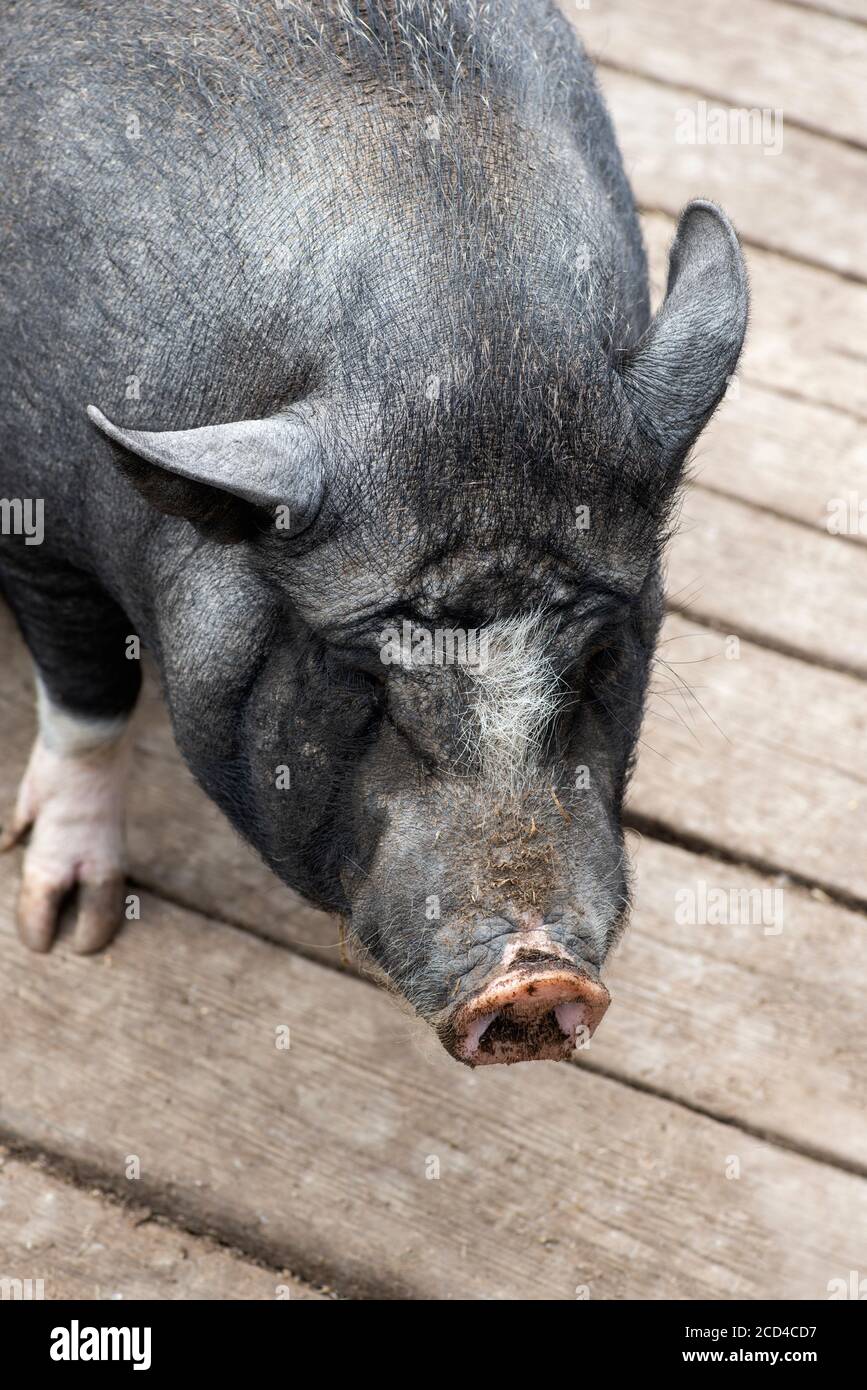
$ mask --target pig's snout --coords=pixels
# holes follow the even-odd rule
[[[592,1036],[611,1000],[606,986],[557,962],[539,962],[508,971],[490,980],[479,992],[456,1007],[440,1029],[441,1040],[452,1056],[470,1066],[510,1063],[533,1060],[568,1060],[577,1044]]]

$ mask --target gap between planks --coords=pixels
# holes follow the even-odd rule
[[[827,4],[819,0],[771,0],[776,4],[824,16],[828,16],[861,26],[867,25],[863,10],[863,0],[835,0],[828,0]]]
[[[798,660],[817,669],[859,680],[865,681],[865,668],[806,651],[802,648],[769,635],[767,631],[750,625],[742,619],[736,623],[727,625],[720,616],[702,610],[699,602],[691,600],[682,604],[671,598],[666,605],[666,611],[688,619],[699,625],[724,637],[736,636],[767,651],[792,660]]]
[[[679,113],[701,100],[689,91],[656,85],[642,78],[632,78],[602,69],[598,72],[639,210],[675,217],[694,196],[710,197],[726,209],[747,248],[774,254],[786,268],[825,274],[840,287],[864,284],[863,240],[867,233],[867,211],[864,207],[863,185],[867,169],[867,154],[799,131],[789,131],[780,155],[768,155],[755,144],[730,143],[705,147],[674,142]]]
[[[646,815],[627,807],[624,816],[624,828],[640,836],[726,867],[745,870],[768,879],[784,878],[792,886],[812,895],[821,894],[821,899],[864,918],[867,926],[867,899],[800,875],[791,868],[765,858],[732,851],[697,834],[692,834],[665,820]]]
[[[277,1300],[323,1301],[340,1297],[332,1287],[312,1287],[290,1272],[224,1241],[218,1231],[195,1228],[175,1212],[161,1211],[109,1186],[101,1170],[84,1168],[59,1155],[25,1144],[15,1134],[0,1134],[0,1245],[3,1277],[43,1281],[45,1299]]]
[[[687,92],[690,96],[729,107],[733,105],[731,95],[722,93],[704,85],[698,86],[693,83],[675,82],[646,70],[602,56],[596,56],[588,45],[588,49],[598,71],[607,72],[670,91]],[[835,133],[806,121],[784,114],[785,126],[802,132],[810,136],[863,154],[867,153],[867,141]],[[845,279],[853,278],[848,272],[839,270],[824,260],[806,260],[801,255],[774,248],[783,257],[801,263],[815,265]],[[759,243],[750,242],[763,249],[772,249]],[[863,277],[855,276],[859,283],[866,283]],[[648,208],[647,211],[664,211],[664,209]]]
[[[785,11],[757,0],[736,0],[721,18],[684,0],[659,0],[653,5],[636,0],[612,0],[607,6],[580,11],[565,3],[562,8],[593,57],[640,207],[663,209],[672,216],[697,192],[714,198],[727,208],[747,244],[772,250],[793,263],[836,270],[850,283],[865,284],[862,244],[867,233],[863,207],[865,108],[863,80],[867,43],[862,31],[830,18],[793,21]],[[722,102],[725,109],[782,111],[782,129],[775,115],[774,157],[768,157],[763,144],[734,138],[710,146],[681,144],[676,137],[682,113],[701,101]],[[687,28],[695,42],[687,57],[679,40]],[[759,38],[746,41],[751,22]]]
[[[575,1065],[603,1077],[679,1107],[698,1116],[730,1127],[755,1139],[800,1155],[826,1166],[839,1169],[853,1176],[867,1180],[867,1161],[860,1162],[818,1145],[794,1141],[782,1132],[752,1124],[742,1118],[734,1118],[692,1101],[666,1088],[633,1078],[627,1078],[619,1072],[576,1055]]]
[[[702,0],[611,0],[579,11],[565,0],[564,6],[591,54],[600,62],[677,88],[701,83],[704,95],[738,108],[783,110],[786,124],[863,149],[867,118],[867,96],[862,79],[867,62],[867,35],[843,18],[792,11],[765,0],[732,0],[722,9]]]

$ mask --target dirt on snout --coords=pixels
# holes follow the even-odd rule
[[[553,887],[556,862],[555,846],[530,811],[512,807],[497,807],[477,828],[480,833],[480,842],[471,891],[471,909],[474,914],[500,915],[508,905],[520,910],[543,909]]]

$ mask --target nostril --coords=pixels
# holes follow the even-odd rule
[[[559,1025],[563,1033],[574,1038],[579,1025],[582,1021],[582,1008],[581,1003],[577,1002],[566,1003],[556,1006],[554,1012]]]
[[[499,1016],[499,1010],[485,1014],[481,1014],[472,1019],[464,1036],[463,1043],[464,1049],[467,1056],[474,1056],[483,1045],[483,1040],[487,1032]]]
[[[557,1055],[564,1050],[564,1045],[568,1044],[571,1050],[572,1036],[560,1024],[557,1009],[545,1009],[535,1013],[519,1012],[515,1005],[506,1005],[500,1012],[491,1017],[480,1037],[478,1050],[490,1060],[507,1060],[507,1055],[513,1060],[526,1060]]]

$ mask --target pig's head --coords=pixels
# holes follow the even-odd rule
[[[350,916],[353,935],[436,1031],[452,1056],[469,1065],[567,1056],[597,1026],[610,1000],[599,974],[624,924],[629,899],[621,816],[662,609],[660,558],[687,452],[722,396],[740,351],[748,309],[745,276],[736,234],[714,206],[696,202],[684,213],[672,251],[667,297],[653,322],[622,343],[551,347],[551,324],[535,332],[530,311],[512,342],[467,340],[450,357],[429,344],[424,359],[391,371],[388,392],[365,396],[341,426],[332,403],[315,398],[269,419],[169,433],[120,430],[94,411],[93,418],[120,445],[126,474],[164,510],[184,514],[211,535],[243,539],[254,575],[284,602],[291,660],[267,689],[252,742],[262,753],[246,829],[275,869],[319,901]],[[273,767],[281,760],[307,771],[300,800],[273,792]],[[299,823],[309,827],[303,873],[298,855]],[[285,534],[268,518],[287,509],[294,523]]]

